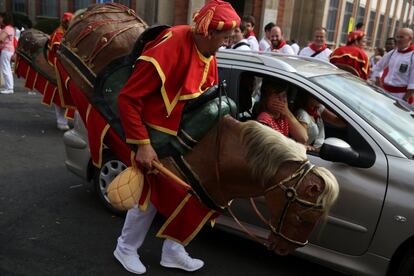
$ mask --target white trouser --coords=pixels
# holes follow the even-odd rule
[[[390,94],[401,99],[403,99],[403,97],[407,94],[405,92],[397,93],[393,93],[389,92]]]
[[[13,54],[14,53],[6,50],[2,50],[1,53],[0,60],[1,72],[3,76],[4,82],[4,88],[8,90],[12,90],[14,88],[14,84],[13,75],[12,73],[10,61]]]
[[[124,254],[130,255],[137,254],[137,251],[141,246],[144,240],[154,218],[157,212],[157,211],[153,204],[149,202],[147,209],[144,211],[142,211],[136,206],[129,210],[128,210],[127,214],[122,231],[121,235],[118,239],[117,248]],[[172,253],[185,252],[184,247],[180,244],[174,241],[165,238],[163,245],[162,253]]]
[[[54,103],[55,110],[57,121],[57,123],[63,125],[67,125],[68,123],[68,121],[66,117],[65,116],[66,109],[58,106],[55,104]]]

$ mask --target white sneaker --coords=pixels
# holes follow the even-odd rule
[[[58,129],[61,130],[65,131],[70,129],[70,127],[66,124],[62,124],[58,123],[57,126]]]
[[[0,90],[0,93],[3,94],[13,94],[14,92],[14,90],[12,89],[3,89],[5,90]]]
[[[160,264],[161,266],[171,268],[176,268],[191,272],[194,271],[198,270],[204,266],[204,262],[203,261],[198,259],[194,259],[189,256],[187,252],[182,252],[170,254],[166,253],[163,252]]]
[[[140,260],[139,256],[138,254],[130,255],[123,254],[122,252],[117,249],[113,252],[113,253],[115,257],[123,266],[126,270],[132,273],[138,274],[142,274],[146,272],[146,268],[145,267]]]

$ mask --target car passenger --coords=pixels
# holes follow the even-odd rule
[[[345,127],[346,123],[337,116],[314,98],[310,94],[306,94],[301,97],[298,97],[296,104],[298,109],[295,113],[297,120],[304,126],[307,131],[308,139],[306,145],[308,151],[318,152],[320,148],[324,142],[325,138],[325,134],[324,121],[339,127]]]
[[[298,142],[304,144],[307,142],[308,138],[306,130],[299,122],[288,108],[287,93],[288,84],[285,81],[276,79],[268,79],[264,78],[262,83],[261,92],[261,97],[259,105],[259,114],[257,117],[257,121],[272,128],[277,131],[278,131],[286,136],[289,136]]]

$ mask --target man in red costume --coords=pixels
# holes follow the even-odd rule
[[[48,44],[48,53],[47,57],[50,65],[55,66],[56,53],[60,46],[61,41],[65,32],[69,26],[69,24],[73,17],[72,13],[67,12],[63,14],[61,20],[61,24],[54,31],[50,36]],[[69,128],[67,118],[65,117],[65,113],[66,109],[59,106],[55,105],[55,109],[57,120],[57,128],[61,130],[68,130]]]
[[[139,164],[148,170],[152,168],[152,162],[158,159],[148,135],[147,128],[153,128],[171,135],[176,135],[178,130],[184,106],[188,100],[196,98],[210,87],[218,83],[218,74],[215,54],[218,49],[231,34],[233,29],[239,26],[240,18],[229,3],[218,0],[214,0],[207,3],[193,18],[194,26],[176,26],[163,31],[157,38],[146,45],[142,54],[136,62],[135,70],[119,95],[118,102],[121,122],[124,129],[127,143],[138,145],[135,159]],[[146,268],[141,262],[137,251],[142,244],[157,211],[153,203],[149,202],[144,211],[136,207],[129,210],[113,256],[131,273],[141,274],[146,272]],[[164,242],[162,252],[161,265],[165,267],[179,268],[188,271],[194,271],[200,269],[204,265],[203,261],[191,258],[182,244],[178,243],[179,239],[167,237]],[[164,185],[157,175],[151,175],[156,185]]]
[[[368,58],[366,54],[363,49],[365,47],[366,43],[365,33],[362,31],[353,31],[349,33],[347,41],[347,45],[339,47],[333,51],[330,57],[330,62],[340,67],[342,65],[343,69],[347,68],[356,74],[361,78],[367,80],[369,75],[369,63]]]

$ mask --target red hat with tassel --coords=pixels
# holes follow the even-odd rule
[[[73,14],[69,12],[65,12],[62,17],[61,20],[61,22],[70,22],[72,20],[73,16]]]
[[[207,36],[209,30],[214,30],[221,31],[233,29],[240,25],[240,18],[236,12],[233,8],[230,3],[224,1],[218,0],[211,0],[199,11],[194,14],[193,19],[195,26],[195,32]]]

